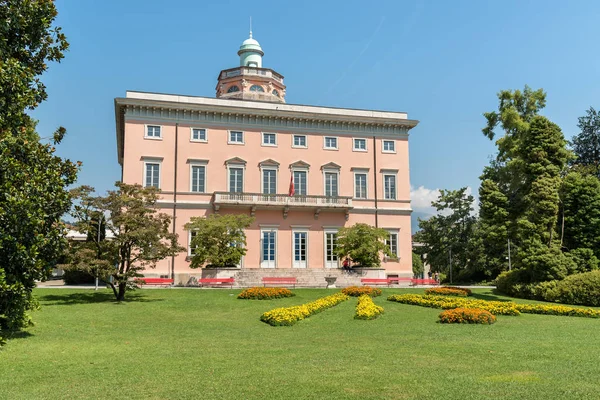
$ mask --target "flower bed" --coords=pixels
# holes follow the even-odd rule
[[[283,308],[279,308],[266,312],[260,317],[261,321],[265,322],[273,326],[292,325],[298,321],[320,312],[328,308],[334,307],[340,303],[349,299],[349,296],[343,293],[337,293],[332,295],[315,300],[315,301],[298,306]]]
[[[407,294],[405,295],[393,295],[388,297],[387,300],[406,304],[417,305],[426,307],[446,309],[463,308],[478,308],[486,310],[495,315],[519,315],[520,313],[513,302],[489,301],[463,298],[459,297],[420,295]]]
[[[358,297],[364,295],[368,295],[372,297],[376,297],[381,295],[382,293],[381,289],[368,286],[351,286],[346,288],[342,289],[342,293],[346,294],[346,295],[354,297]]]
[[[521,313],[538,314],[581,317],[596,318],[600,318],[600,310],[579,308],[559,305],[546,305],[522,304],[516,303],[515,306]]]
[[[383,307],[375,305],[373,301],[371,296],[365,294],[358,297],[358,301],[354,318],[357,319],[370,320],[375,319],[381,315],[384,311]]]
[[[236,297],[239,299],[254,299],[258,300],[273,299],[291,297],[296,295],[287,288],[273,288],[257,287],[253,287],[244,290]]]
[[[440,295],[453,296],[466,297],[471,295],[472,293],[470,289],[461,288],[457,287],[449,287],[446,286],[442,287],[438,287],[426,289],[425,292],[426,295]]]
[[[446,310],[439,314],[439,319],[441,323],[465,323],[474,324],[492,324],[496,322],[496,317],[488,311],[476,308],[458,308]]]
[[[426,307],[447,309],[462,308],[478,308],[486,310],[495,315],[519,315],[519,313],[571,316],[594,318],[600,318],[600,310],[579,308],[559,305],[547,305],[521,304],[508,301],[506,302],[471,299],[455,297],[424,295],[391,295],[387,300],[406,304],[417,305]]]

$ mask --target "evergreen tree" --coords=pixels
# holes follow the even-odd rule
[[[572,141],[573,150],[576,156],[575,164],[593,167],[595,175],[600,177],[600,113],[591,107],[586,111],[586,115],[578,118],[578,126],[581,132],[574,137]]]

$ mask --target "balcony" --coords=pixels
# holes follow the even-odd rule
[[[221,71],[220,79],[222,79],[239,76],[258,76],[272,79],[282,84],[283,84],[283,76],[272,70],[264,68],[250,67],[241,66],[239,67]]]
[[[314,195],[294,196],[289,196],[285,194],[238,193],[226,192],[215,192],[212,200],[214,209],[218,212],[221,207],[240,207],[249,208],[253,217],[256,209],[279,209],[283,210],[283,218],[287,218],[288,211],[291,209],[300,210],[313,210],[315,215],[315,219],[318,219],[320,211],[344,211],[347,219],[349,210],[353,208],[352,203],[352,198],[344,196],[318,196]]]

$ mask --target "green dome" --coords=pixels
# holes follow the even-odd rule
[[[264,53],[258,41],[252,38],[252,34],[250,31],[250,36],[248,39],[244,40],[238,52],[238,55],[243,52],[256,52],[261,54],[261,56],[265,54]]]

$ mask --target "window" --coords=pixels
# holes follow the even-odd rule
[[[202,142],[206,142],[207,140],[207,134],[206,129],[198,128],[191,128],[191,141]]]
[[[360,199],[366,199],[367,197],[367,174],[365,173],[355,173],[355,198]]]
[[[277,137],[275,133],[263,133],[262,136],[262,144],[265,146],[275,146],[277,145],[276,140]]]
[[[235,193],[239,193],[243,192],[243,175],[244,169],[241,167],[229,167],[229,192]]]
[[[324,137],[324,148],[327,149],[337,149],[338,148],[337,137]]]
[[[307,195],[307,171],[301,171],[295,170],[297,171],[293,171],[294,183],[295,195],[298,196],[303,196]]]
[[[353,150],[356,151],[367,151],[367,140],[363,138],[354,138],[353,141]]]
[[[277,240],[277,229],[271,228],[261,229],[262,252],[261,259],[261,268],[276,268]]]
[[[277,192],[276,184],[277,180],[277,169],[262,169],[263,177],[262,194],[276,194]]]
[[[193,256],[195,255],[195,251],[197,246],[192,247],[192,241],[195,236],[196,236],[197,232],[195,231],[189,231],[189,237],[188,250],[188,254],[189,256]]]
[[[244,132],[240,131],[230,131],[229,134],[229,142],[227,143],[234,144],[243,144],[244,140],[243,136]]]
[[[391,200],[396,200],[396,175],[386,174],[384,176],[384,199]]]
[[[230,93],[239,92],[239,87],[234,85],[229,88],[227,92]]]
[[[146,138],[161,138],[161,126],[150,125],[146,125]]]
[[[279,97],[279,93],[278,91],[274,89],[272,92],[272,94],[278,97]]]
[[[393,256],[393,258],[398,258],[398,232],[394,231],[395,232],[390,232],[388,237],[386,241],[386,244],[389,248]]]
[[[293,252],[294,256],[293,261],[293,268],[307,268],[308,250],[308,231],[293,231]]]
[[[338,258],[336,253],[337,241],[337,231],[325,231],[325,268],[338,268]]]
[[[190,186],[191,192],[204,193],[206,192],[206,167],[199,165],[191,165],[191,184]]]
[[[160,188],[160,163],[156,163],[146,162],[145,165],[145,179],[144,177],[146,187],[151,187]]]
[[[307,146],[307,137],[304,135],[293,135],[293,145],[292,147],[306,148]]]
[[[332,197],[337,197],[338,195],[338,173],[336,172],[324,172],[325,188],[325,196]]]
[[[264,92],[264,90],[261,86],[257,85],[253,85],[250,87],[250,91],[257,92]]]
[[[395,141],[393,140],[383,140],[382,146],[382,152],[387,153],[394,153],[396,152],[395,147]]]

